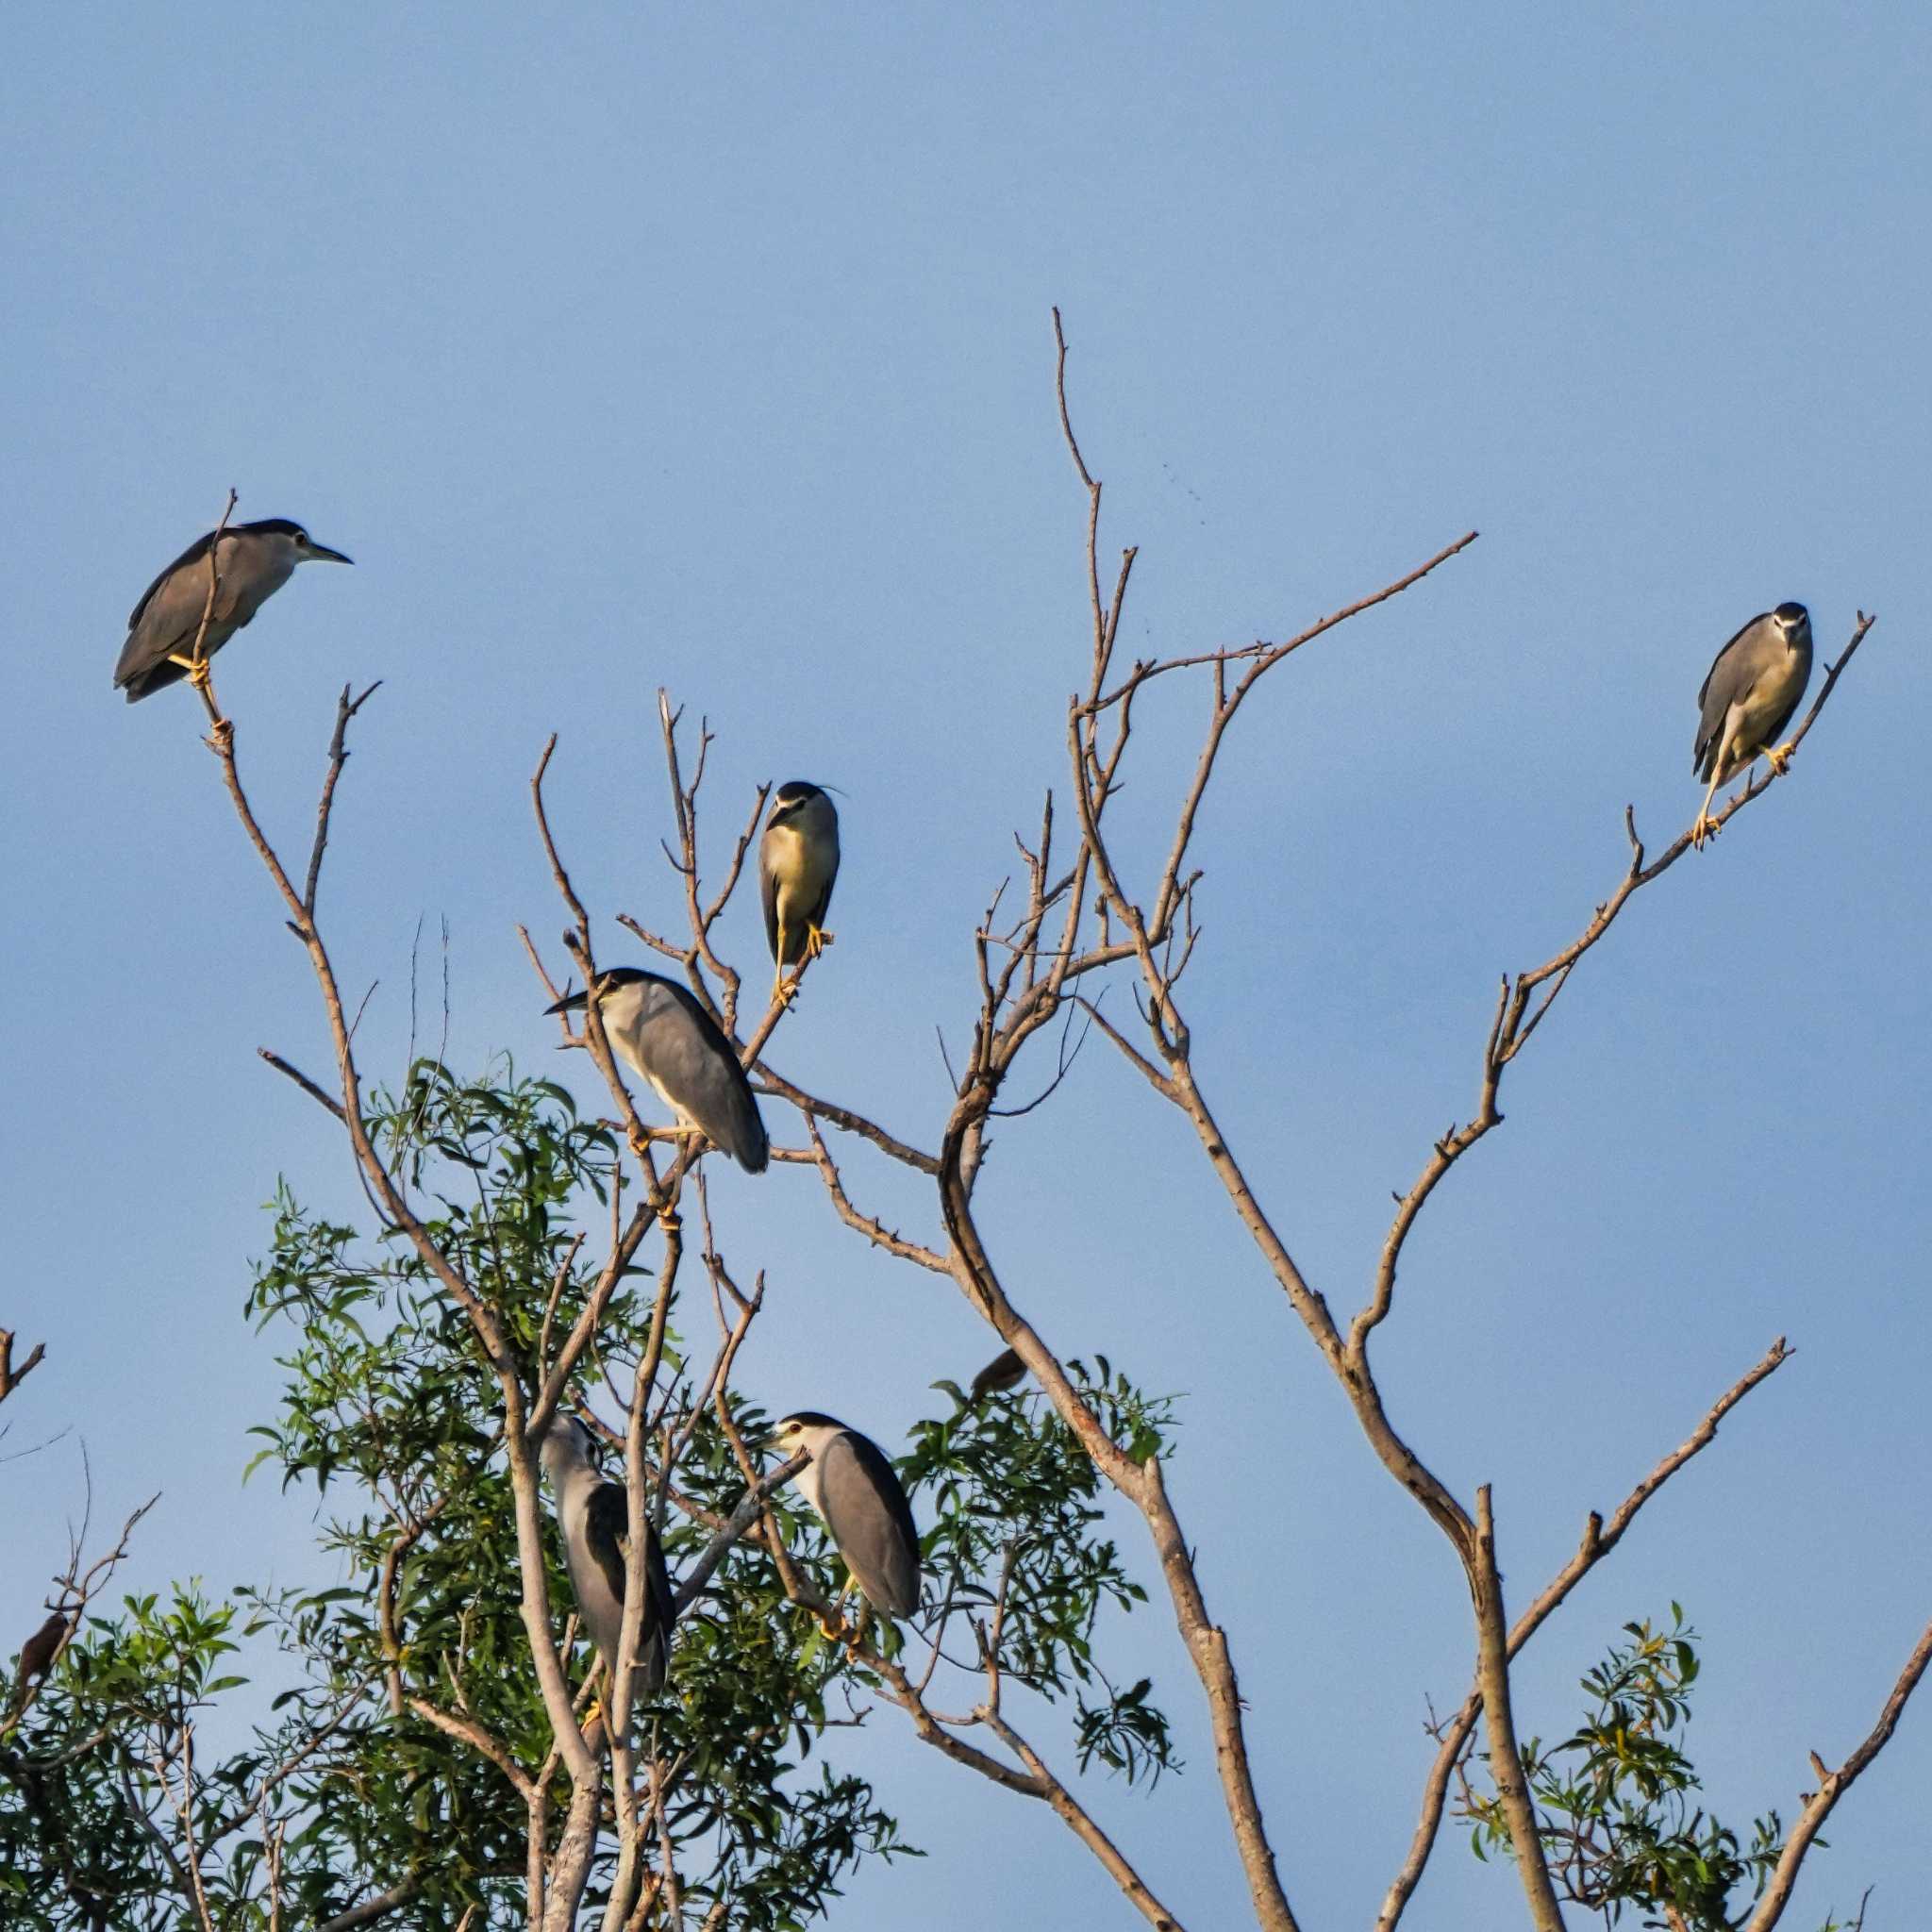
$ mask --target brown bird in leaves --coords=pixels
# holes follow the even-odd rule
[[[969,1400],[975,1405],[990,1393],[1008,1391],[1018,1386],[1027,1373],[1024,1362],[1015,1349],[1008,1348],[974,1375],[971,1385]]]
[[[14,1709],[24,1704],[27,1690],[34,1682],[46,1676],[70,1629],[69,1616],[63,1611],[55,1611],[43,1623],[21,1646],[15,1690]]]

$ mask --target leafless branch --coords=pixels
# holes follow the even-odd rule
[[[1487,1721],[1491,1763],[1502,1809],[1507,1823],[1517,1868],[1538,1932],[1563,1932],[1563,1922],[1540,1836],[1517,1743],[1511,1710],[1507,1646],[1500,1574],[1496,1562],[1491,1489],[1486,1483],[1477,1489],[1474,1588],[1478,1660],[1477,1675]]]
[[[1635,893],[1657,879],[1692,849],[1690,831],[1685,831],[1655,860],[1647,864],[1631,808],[1625,807],[1625,832],[1631,854],[1624,874],[1575,938],[1539,966],[1504,978],[1482,1057],[1476,1112],[1471,1121],[1438,1139],[1414,1186],[1401,1198],[1382,1251],[1369,1300],[1350,1326],[1350,1355],[1364,1359],[1368,1335],[1391,1311],[1402,1249],[1425,1202],[1453,1165],[1503,1120],[1498,1101],[1506,1069],[1525,1046],[1584,956],[1604,938]],[[1840,677],[1876,618],[1859,613],[1852,635],[1792,738],[1793,749],[1807,736]],[[1778,780],[1774,772],[1747,784],[1713,819],[1720,827]]]
[[[391,1888],[331,1918],[318,1926],[315,1932],[357,1932],[357,1928],[374,1924],[409,1902],[422,1889],[424,1877],[419,1874],[406,1878]]]
[[[44,1358],[44,1345],[37,1342],[17,1368],[12,1361],[13,1345],[16,1339],[14,1331],[0,1328],[0,1402],[4,1402]]]
[[[268,1064],[290,1079],[306,1093],[327,1110],[340,1122],[344,1122],[346,1117],[341,1104],[282,1057],[264,1047],[258,1047],[258,1055]]]
[[[1897,1678],[1871,1732],[1836,1771],[1826,1771],[1794,1823],[1763,1895],[1744,1932],[1770,1932],[1785,1911],[1801,1867],[1823,1824],[1839,1801],[1890,1741],[1906,1706],[1932,1661],[1932,1624],[1927,1624]],[[1813,1753],[1814,1767],[1821,1762]]]
[[[940,1274],[950,1274],[951,1269],[945,1258],[931,1249],[886,1228],[881,1222],[858,1210],[846,1194],[838,1167],[829,1155],[813,1113],[807,1109],[804,1118],[818,1168],[833,1206],[842,1221],[873,1243],[902,1258]]]
[[[1042,1798],[1089,1848],[1142,1917],[1159,1932],[1185,1932],[1179,1922],[1155,1895],[1108,1835],[1050,1770],[1031,1745],[1012,1728],[991,1702],[980,1707],[977,1714],[1025,1766],[1040,1786]]]

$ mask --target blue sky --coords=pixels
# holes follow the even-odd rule
[[[1814,1747],[1835,1763],[1864,1735],[1932,1600],[1925,1508],[1925,791],[1919,777],[1932,380],[1924,353],[1931,23],[1905,7],[338,10],[20,7],[0,80],[0,509],[14,641],[5,788],[11,1282],[0,1318],[49,1357],[7,1417],[12,1445],[83,1425],[101,1512],[162,1499],[128,1583],[314,1574],[308,1502],[241,1481],[247,1427],[273,1407],[271,1341],[240,1315],[272,1188],[352,1202],[343,1154],[315,1108],[263,1068],[263,1043],[319,1067],[322,1021],[181,692],[124,707],[108,689],[125,615],[234,484],[245,516],[293,515],[358,560],[304,575],[221,661],[258,806],[301,837],[336,690],[383,678],[349,769],[324,905],[345,981],[378,982],[362,1038],[372,1069],[393,1071],[407,1042],[410,937],[445,917],[459,1065],[498,1048],[550,1070],[550,1035],[511,924],[555,933],[525,785],[545,735],[559,732],[554,798],[578,882],[605,911],[667,920],[654,691],[662,684],[719,731],[713,769],[721,833],[751,787],[799,774],[844,787],[839,945],[789,1025],[780,1062],[931,1143],[945,1102],[934,1026],[959,1037],[973,998],[969,931],[1058,781],[1063,705],[1084,664],[1083,508],[1051,408],[1051,304],[1074,343],[1073,395],[1110,548],[1141,545],[1123,646],[1136,655],[1276,637],[1386,581],[1469,527],[1482,540],[1417,591],[1311,649],[1243,717],[1202,823],[1206,933],[1191,988],[1203,1082],[1314,1284],[1351,1308],[1366,1290],[1388,1208],[1474,1093],[1476,1056],[1499,971],[1535,962],[1615,884],[1623,811],[1656,843],[1683,827],[1696,691],[1712,653],[1742,620],[1785,597],[1807,602],[1835,658],[1859,607],[1881,615],[1793,777],[1641,899],[1512,1075],[1507,1124],[1451,1181],[1414,1241],[1378,1360],[1418,1451],[1463,1495],[1494,1483],[1512,1600],[1524,1601],[1607,1507],[1784,1332],[1794,1357],[1544,1631],[1519,1672],[1524,1728],[1555,1736],[1574,1719],[1576,1678],[1625,1619],[1684,1604],[1708,1642],[1693,1742],[1719,1813],[1790,1816]],[[1291,1898],[1310,1927],[1371,1921],[1414,1821],[1425,1708],[1460,1696],[1470,1673],[1466,1597],[1438,1536],[1376,1466],[1177,1118],[1095,1047],[1050,1108],[1010,1125],[984,1205],[1009,1288],[1046,1335],[1185,1397],[1174,1487],[1258,1743],[1257,1778]],[[719,1184],[742,1258],[774,1272],[747,1384],[767,1404],[841,1411],[889,1441],[991,1351],[949,1288],[899,1276],[836,1228],[801,1171]],[[1128,1917],[1043,1810],[978,1788],[890,1714],[849,1744],[933,1855],[853,1888],[853,1927]],[[1239,1922],[1243,1895],[1190,1682],[1154,1614],[1121,1634],[1179,1718],[1190,1770],[1153,1796],[1098,1786],[1092,1800],[1149,1881],[1195,1927]],[[1874,1883],[1873,1925],[1900,1924],[1932,1874],[1924,1826],[1932,1713],[1916,1710],[1834,1821],[1789,1924],[1812,1926]],[[25,1632],[81,1492],[77,1439],[1,1467],[0,1629]],[[1145,863],[1181,782],[1203,706],[1178,685],[1150,708],[1124,816]],[[1447,1834],[1414,1924],[1514,1924],[1520,1895]],[[860,1169],[881,1209],[930,1232],[930,1207]],[[726,923],[748,965],[763,957],[754,908]]]

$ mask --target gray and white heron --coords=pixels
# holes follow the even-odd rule
[[[1812,664],[1812,634],[1807,608],[1796,602],[1785,602],[1742,626],[1716,656],[1699,693],[1700,721],[1694,744],[1693,771],[1709,784],[1691,835],[1695,847],[1718,830],[1708,814],[1715,790],[1761,756],[1783,776],[1793,746],[1775,742],[1793,715],[1807,685]]]
[[[552,1418],[542,1440],[540,1457],[552,1489],[567,1569],[581,1620],[614,1683],[624,1610],[628,1517],[625,1488],[604,1478],[597,1459],[597,1438],[577,1417],[558,1413]],[[658,1535],[646,1521],[644,1572],[646,1591],[633,1675],[634,1684],[647,1694],[661,1689],[668,1670],[670,1637],[676,1610]]]
[[[209,590],[208,554],[214,532],[204,534],[156,577],[131,613],[127,634],[112,680],[132,703],[186,676],[198,684],[206,682],[205,662],[255,617],[261,605],[289,580],[299,564],[312,560],[351,564],[348,556],[314,541],[301,525],[284,518],[234,525],[223,531],[214,557],[219,584],[202,644],[199,671],[193,654]]]
[[[759,847],[760,890],[768,944],[774,962],[774,999],[781,996],[785,968],[818,957],[832,937],[823,929],[840,864],[838,816],[831,800],[821,787],[801,779],[780,785],[769,813]]]
[[[644,1079],[685,1125],[694,1127],[752,1174],[766,1170],[770,1143],[756,1099],[735,1051],[709,1015],[687,989],[662,976],[640,969],[622,967],[598,972],[591,988],[569,995],[545,1009],[552,1014],[583,1009],[593,989],[603,1024],[614,1048]]]
[[[772,1437],[775,1450],[787,1458],[806,1450],[812,1458],[794,1479],[796,1487],[825,1527],[858,1589],[876,1610],[891,1617],[910,1617],[920,1601],[921,1562],[918,1532],[905,1492],[890,1461],[871,1440],[833,1418],[816,1411],[800,1411],[778,1422]]]

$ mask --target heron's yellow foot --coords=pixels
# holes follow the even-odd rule
[[[1707,815],[1701,813],[1691,828],[1690,838],[1693,848],[1700,848],[1707,839],[1715,839],[1721,829],[1719,823]]]
[[[1780,746],[1765,748],[1762,755],[1779,778],[1786,775],[1794,749],[1794,743],[1788,741]]]
[[[626,1128],[626,1137],[631,1150],[641,1161],[647,1159],[650,1139],[648,1132],[635,1125]]]
[[[807,956],[813,959],[820,958],[825,947],[834,942],[835,936],[815,925],[808,926],[807,940]]]
[[[772,999],[774,1004],[789,1006],[797,994],[796,981],[788,989],[785,982],[784,968],[782,962],[774,973]]]

